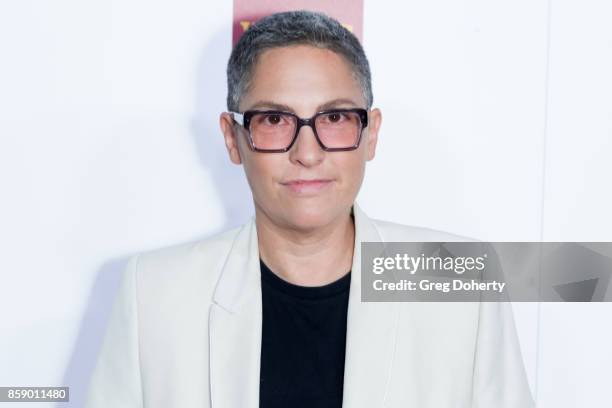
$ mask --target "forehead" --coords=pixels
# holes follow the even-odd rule
[[[254,67],[248,89],[241,102],[241,108],[248,109],[258,101],[265,100],[293,107],[295,111],[303,111],[310,114],[318,106],[332,100],[344,99],[354,101],[354,105],[361,107],[365,106],[361,87],[351,66],[344,57],[328,49],[320,48],[308,45],[296,45],[269,49],[260,54]]]

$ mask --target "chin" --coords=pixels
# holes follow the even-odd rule
[[[323,227],[333,222],[337,216],[338,210],[335,206],[321,205],[321,203],[314,203],[311,205],[297,205],[292,207],[286,214],[288,223],[294,226],[295,228],[304,230]]]
[[[326,226],[330,221],[329,216],[324,215],[319,212],[301,211],[294,209],[288,216],[288,223],[292,225],[297,229],[306,230]]]

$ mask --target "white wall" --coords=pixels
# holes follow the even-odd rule
[[[224,72],[231,45],[232,3],[179,0],[173,2],[76,0],[0,2],[0,244],[1,248],[0,328],[0,385],[71,385],[71,406],[80,406],[118,278],[127,257],[139,251],[199,239],[246,221],[253,209],[241,169],[227,161],[217,123],[225,98]],[[612,241],[610,177],[612,148],[612,5],[605,1],[522,0],[501,2],[437,0],[405,3],[365,1],[364,45],[373,65],[375,104],[383,110],[383,126],[377,158],[370,163],[359,201],[371,216],[405,223],[428,226],[491,241],[566,240]],[[605,387],[612,365],[610,304],[515,304],[527,371],[541,407],[608,407],[610,400]]]
[[[581,1],[553,0],[551,10],[547,118],[543,239],[549,241],[612,241],[612,159],[612,3],[605,0],[587,0]],[[589,303],[583,304],[541,303],[538,364],[539,402],[542,407],[578,407],[601,408],[612,406],[610,387],[612,376],[612,303]]]
[[[371,165],[360,199],[372,215],[409,224],[426,226],[492,241],[540,241],[546,93],[547,5],[545,1],[524,0],[508,2],[435,0],[424,2],[408,2],[396,13],[376,2],[366,2],[364,36],[364,45],[373,65],[375,104],[383,110],[383,124],[378,157]],[[538,304],[514,304],[528,378],[534,392],[536,387]]]

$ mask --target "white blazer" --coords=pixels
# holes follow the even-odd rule
[[[259,385],[262,315],[258,242],[254,217],[245,225],[197,243],[172,247],[139,255],[131,259],[124,275],[89,388],[86,407],[91,408],[256,408],[259,404]],[[365,303],[360,302],[360,253],[362,241],[462,241],[467,239],[446,233],[371,219],[355,204],[355,241],[348,311],[343,407],[358,408],[386,407],[391,408],[529,408],[533,404],[525,374],[509,303],[427,303],[423,302]]]

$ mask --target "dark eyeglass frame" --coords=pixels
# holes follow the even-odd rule
[[[231,112],[234,122],[240,125],[247,131],[247,135],[250,147],[254,151],[266,153],[281,153],[289,151],[297,139],[300,130],[302,126],[308,126],[312,129],[319,146],[325,151],[331,152],[340,151],[350,151],[358,148],[362,137],[363,129],[367,127],[368,123],[368,110],[360,108],[351,108],[349,109],[333,109],[318,112],[310,118],[302,118],[291,112],[275,110],[249,110],[242,113],[235,112]],[[257,114],[277,114],[288,115],[296,119],[296,126],[295,133],[287,148],[282,149],[262,149],[255,146],[251,136],[250,125],[252,117]],[[331,148],[324,145],[318,135],[315,125],[315,121],[319,116],[332,113],[346,113],[348,112],[357,113],[360,119],[361,125],[357,139],[354,145],[347,147],[335,148]]]

